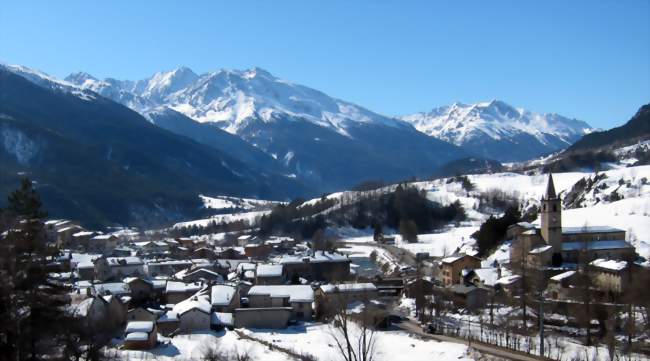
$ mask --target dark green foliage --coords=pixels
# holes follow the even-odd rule
[[[27,178],[22,178],[20,188],[11,193],[8,198],[8,211],[18,215],[26,217],[28,219],[41,219],[46,217],[46,213],[41,209],[42,205],[39,195],[33,187],[32,182]]]
[[[492,173],[504,171],[503,165],[499,162],[494,160],[474,157],[470,157],[451,161],[440,167],[434,174],[434,178],[448,177],[460,174],[471,174]]]
[[[614,154],[608,151],[596,151],[587,150],[579,152],[570,152],[565,154],[558,159],[549,164],[545,165],[543,168],[543,173],[556,172],[558,173],[571,171],[582,168],[590,168],[597,171],[603,169],[603,163],[612,162],[616,162],[617,158]]]
[[[340,226],[349,225],[360,229],[372,227],[374,231],[374,235],[378,240],[383,234],[383,226],[398,230],[402,221],[409,222],[408,229],[416,232],[428,232],[439,228],[448,223],[464,220],[466,216],[462,205],[458,202],[443,206],[426,198],[425,193],[412,188],[399,185],[394,192],[388,193],[374,192],[365,193],[358,198],[348,200],[344,196],[340,204],[332,199],[323,198],[319,201],[313,204],[302,205],[302,200],[292,202],[287,205],[277,205],[270,214],[262,217],[259,231],[262,236],[273,234],[283,234],[287,235],[298,234],[307,238],[311,237],[316,230],[325,228],[327,224],[336,224]]]
[[[476,239],[478,248],[478,255],[483,256],[487,254],[503,241],[505,240],[507,229],[509,226],[521,221],[521,214],[517,206],[511,206],[506,211],[504,215],[498,218],[492,216],[482,224],[479,230],[471,236]]]
[[[418,241],[418,229],[416,224],[413,220],[401,219],[399,226],[399,231],[402,236],[406,241],[410,243],[414,243]]]
[[[9,196],[7,210],[0,210],[0,296],[0,336],[0,355],[10,360],[32,360],[52,356],[52,351],[60,345],[59,340],[63,333],[66,318],[63,308],[67,301],[65,296],[67,292],[63,287],[48,280],[48,265],[58,253],[47,241],[41,217],[46,214],[41,208],[38,192],[33,189],[31,181],[23,179],[21,187]]]

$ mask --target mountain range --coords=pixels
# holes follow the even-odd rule
[[[6,179],[0,179],[0,189],[6,192],[20,174],[28,174],[38,181],[47,201],[56,203],[51,209],[54,214],[97,222],[131,224],[148,218],[165,222],[186,217],[200,211],[198,193],[209,196],[230,195],[284,200],[303,195],[314,195],[350,187],[366,180],[397,181],[413,177],[429,177],[459,169],[498,168],[497,162],[531,158],[566,147],[592,129],[586,123],[553,114],[540,114],[514,108],[501,101],[436,108],[433,112],[400,117],[385,116],[348,102],[331,97],[317,90],[280,79],[260,68],[244,70],[222,70],[199,75],[184,67],[139,80],[98,79],[87,73],[74,73],[62,80],[25,67],[0,65],[2,80],[0,84],[0,160],[9,171]]]
[[[537,113],[514,107],[502,101],[494,100],[489,102],[470,104],[455,103],[449,106],[438,107],[427,113],[418,113],[400,117],[411,123],[421,132],[457,145],[479,156],[504,162],[529,160],[542,155],[564,149],[593,130],[587,123],[574,119],[570,119],[554,113]]]

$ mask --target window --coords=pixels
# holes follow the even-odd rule
[[[557,205],[554,204],[553,207],[553,212],[557,212]]]

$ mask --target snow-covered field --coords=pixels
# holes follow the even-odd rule
[[[211,197],[200,195],[200,198],[205,208],[217,210],[221,210],[238,209],[247,211],[256,210],[261,208],[265,208],[267,209],[279,203],[280,202],[273,201],[233,197],[223,196]]]
[[[238,221],[242,220],[248,222],[252,226],[263,216],[270,213],[272,211],[252,211],[254,212],[234,213],[216,215],[209,218],[190,221],[177,223],[172,227],[176,228],[189,227],[193,226],[204,227],[208,225],[213,222],[220,223],[226,223]]]
[[[269,350],[265,345],[257,342],[240,338],[234,331],[224,331],[218,332],[206,331],[187,335],[179,335],[172,338],[158,337],[162,344],[152,350],[142,351],[109,349],[108,352],[111,356],[115,351],[119,359],[132,361],[149,360],[181,360],[185,361],[198,360],[202,360],[207,349],[213,348],[222,352],[243,354],[246,353],[254,360],[284,361],[288,359],[287,355],[281,352]]]
[[[419,339],[401,331],[378,331],[376,335],[376,354],[374,360],[379,361],[392,361],[397,360],[421,361],[471,360],[467,355],[467,346],[453,343]],[[317,356],[319,361],[335,361],[341,359],[332,336],[330,325],[318,323],[307,323],[307,324],[290,327],[285,330],[254,330],[245,332],[256,338],[272,342],[277,345]]]
[[[235,331],[225,331],[217,332],[207,331],[189,335],[179,335],[172,338],[159,338],[164,342],[155,349],[144,351],[134,351],[109,349],[109,356],[116,352],[119,359],[132,361],[149,360],[198,360],[202,358],[206,350],[211,347],[221,351],[250,355],[252,360],[277,361],[292,360],[290,356],[278,350],[271,350],[263,343],[239,337]],[[378,331],[376,335],[376,361],[391,361],[396,360],[425,361],[470,360],[466,346],[459,344],[419,339],[401,331]],[[320,361],[337,361],[342,359],[337,351],[330,324],[306,323],[279,330],[253,330],[241,329],[245,334],[258,340],[262,340],[299,354],[311,355]]]

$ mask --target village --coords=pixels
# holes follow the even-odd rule
[[[48,266],[50,279],[71,288],[69,313],[80,320],[101,345],[124,350],[153,350],[176,336],[227,329],[284,329],[303,323],[332,323],[343,314],[369,323],[372,329],[382,330],[398,328],[418,335],[445,335],[461,341],[474,339],[487,345],[540,355],[549,359],[561,359],[544,338],[544,331],[581,340],[587,336],[587,345],[606,334],[629,334],[629,341],[620,343],[631,352],[648,352],[648,338],[636,338],[632,324],[647,322],[635,310],[647,304],[650,267],[626,240],[626,231],[606,225],[575,227],[562,227],[562,201],[555,191],[553,177],[549,174],[545,193],[541,200],[540,225],[522,222],[510,226],[506,235],[511,244],[509,262],[489,261],[461,251],[441,258],[422,253],[399,257],[405,263],[399,268],[370,275],[358,274],[354,259],[337,248],[319,249],[312,243],[279,236],[262,237],[243,233],[225,244],[198,237],[165,237],[126,230],[105,234],[86,230],[74,222],[66,220],[49,220],[44,222],[47,238],[64,251]],[[383,236],[377,243],[389,253],[395,253],[394,236]],[[502,310],[511,310],[507,321]],[[500,341],[505,334],[511,341]]]

